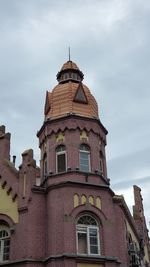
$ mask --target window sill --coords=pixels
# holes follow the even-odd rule
[[[101,254],[87,254],[77,253],[78,256],[85,257],[101,257]]]
[[[110,256],[106,256],[98,254],[94,255],[96,254],[92,255],[94,254],[77,254],[77,261],[83,262],[87,261],[88,258],[88,262],[98,262],[102,263],[107,262],[117,262],[117,263],[119,262],[117,257]]]

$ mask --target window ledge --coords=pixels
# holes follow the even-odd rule
[[[77,258],[81,261],[83,261],[83,262],[88,259],[88,261],[94,261],[92,260],[99,262],[107,262],[105,261],[114,262],[119,262],[118,258],[113,256],[107,256],[96,254],[98,255],[90,254],[77,254]]]

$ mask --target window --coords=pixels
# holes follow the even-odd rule
[[[103,159],[103,154],[101,150],[100,152],[100,157],[99,164],[99,168],[100,174],[103,174],[104,172]]]
[[[58,173],[63,172],[67,171],[66,170],[66,149],[64,145],[61,145],[57,147],[56,150],[56,168]]]
[[[132,240],[132,237],[130,233],[128,233],[128,246],[129,262],[129,266],[132,267],[139,267],[140,265],[139,251],[136,243],[134,243],[136,242]]]
[[[7,261],[9,260],[10,242],[10,232],[8,227],[4,225],[0,225],[0,262]]]
[[[85,172],[89,172],[90,170],[90,149],[88,145],[84,144],[83,143],[80,147],[80,160],[79,158],[80,162],[80,170]]]
[[[46,176],[47,174],[47,156],[48,155],[44,154],[43,161],[43,175]]]
[[[100,254],[99,234],[99,228],[97,222],[92,216],[88,215],[84,215],[78,219],[77,224],[77,252],[80,254],[96,255]]]

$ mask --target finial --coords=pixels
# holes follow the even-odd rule
[[[70,60],[70,45],[69,48],[69,52],[68,50],[69,54],[69,62]]]

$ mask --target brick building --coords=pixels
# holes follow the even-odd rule
[[[69,60],[63,66],[57,75],[58,83],[51,92],[47,92],[45,104],[45,120],[37,135],[39,139],[39,145],[41,152],[40,168],[36,165],[32,149],[22,152],[22,164],[16,170],[15,163],[15,157],[10,162],[10,133],[6,133],[5,126],[0,126],[0,266],[37,267],[117,267],[128,267],[149,266],[150,252],[148,232],[146,227],[140,187],[134,186],[135,203],[132,216],[122,196],[117,195],[112,191],[107,174],[107,166],[105,152],[107,131],[99,119],[97,103],[87,86],[82,82],[84,76],[75,63]]]

